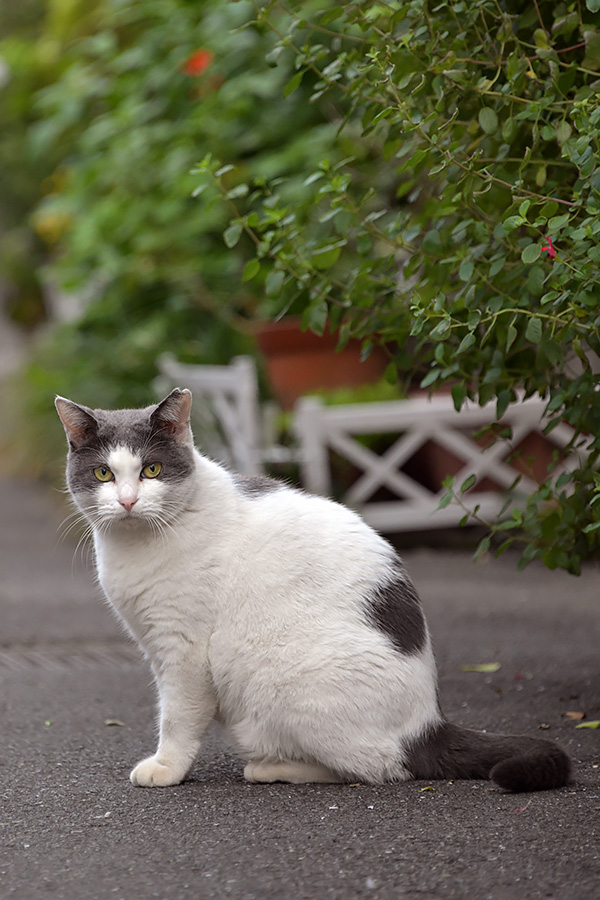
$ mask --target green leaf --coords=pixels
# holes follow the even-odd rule
[[[440,372],[438,369],[431,369],[425,376],[420,383],[420,387],[423,388],[427,387],[434,383],[439,378]]]
[[[242,282],[246,282],[251,280],[257,275],[260,270],[260,262],[256,259],[251,259],[246,265],[243,271],[242,278]]]
[[[567,213],[562,215],[553,217],[549,219],[548,226],[548,231],[554,232],[559,230],[568,223],[571,215]]]
[[[451,502],[453,498],[452,492],[446,492],[441,498],[436,509],[439,510],[447,507]]]
[[[486,134],[492,135],[498,130],[498,117],[496,113],[492,108],[484,107],[479,112],[478,120],[481,127]]]
[[[466,351],[476,343],[476,337],[472,332],[468,332],[465,336],[461,341],[457,349],[457,354],[460,354]]]
[[[521,258],[524,263],[528,264],[532,264],[540,257],[541,253],[541,246],[536,243],[531,243],[524,248],[521,254]]]
[[[569,123],[565,121],[563,121],[555,128],[556,140],[560,147],[568,140],[572,132],[572,129]]]
[[[227,192],[226,197],[228,199],[236,199],[248,195],[249,191],[248,185],[244,183],[240,183]]]
[[[589,524],[583,528],[583,532],[586,533],[590,533],[596,530],[600,529],[600,522],[597,522]]]
[[[476,474],[472,474],[466,478],[463,482],[460,487],[461,494],[465,493],[472,488],[475,483],[477,479]]]
[[[456,411],[459,412],[462,407],[467,395],[466,387],[462,384],[457,383],[452,386],[451,390],[451,394]]]
[[[591,720],[586,722],[583,722],[575,726],[578,729],[596,729],[600,728],[600,720]]]
[[[498,671],[501,667],[501,663],[497,662],[491,662],[491,663],[464,665],[460,665],[461,671],[467,672],[490,673]]]
[[[396,385],[398,381],[398,368],[397,363],[393,361],[388,364],[384,373],[384,378],[389,384]]]
[[[227,247],[231,249],[237,245],[243,230],[243,226],[239,223],[234,223],[226,229],[223,235],[224,241]]]
[[[483,554],[489,550],[491,543],[491,536],[485,536],[480,542],[473,556],[473,562],[477,561]]]
[[[314,253],[312,257],[312,262],[315,268],[321,270],[327,269],[334,265],[339,257],[341,250],[341,246],[335,246],[328,248],[324,248]]]
[[[428,253],[438,254],[442,252],[442,243],[439,231],[435,229],[431,229],[424,237],[422,246],[424,251]]]
[[[329,11],[325,14],[324,14],[320,20],[320,25],[325,26],[329,24],[344,14],[345,11],[343,7],[335,7],[334,9]]]
[[[582,62],[583,67],[591,69],[595,71],[600,69],[600,32],[593,30],[585,30],[584,36],[586,47],[586,54]]]
[[[315,333],[321,336],[324,334],[329,310],[326,300],[322,300],[313,304],[308,308],[306,321],[309,328]]]
[[[515,325],[511,322],[508,327],[507,332],[506,349],[507,354],[518,335]]]
[[[511,390],[507,389],[503,389],[498,394],[496,404],[496,417],[499,421],[506,411],[507,407],[513,399],[513,394]]]
[[[466,258],[468,259],[463,260],[460,266],[459,271],[459,278],[464,282],[468,282],[471,278],[473,274],[474,268],[474,261],[470,258]]]
[[[547,167],[544,165],[539,165],[537,168],[535,178],[536,185],[541,188],[545,185],[547,178]]]
[[[280,270],[271,270],[267,276],[265,282],[265,288],[267,296],[275,296],[279,294],[285,278],[285,273]]]
[[[534,344],[538,344],[540,341],[543,333],[542,326],[542,320],[535,316],[530,318],[526,330],[526,336],[527,340]]]
[[[300,71],[295,74],[285,86],[283,90],[283,96],[286,98],[298,88],[301,83],[304,73],[303,71]]]
[[[492,279],[505,267],[506,263],[506,257],[502,257],[496,260],[491,264],[489,272],[489,278]]]
[[[519,207],[519,214],[525,218],[532,202],[528,199],[527,199],[521,203]]]
[[[519,226],[527,223],[526,219],[519,215],[513,215],[506,218],[502,223],[503,227],[506,232],[510,232]]]
[[[586,6],[589,11],[594,13],[600,11],[600,0],[586,0]]]

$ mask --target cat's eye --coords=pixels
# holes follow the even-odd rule
[[[155,478],[160,474],[162,467],[161,463],[156,463],[150,464],[144,467],[142,471],[142,476],[146,478]]]
[[[94,474],[97,479],[102,482],[108,482],[113,480],[113,474],[111,470],[104,466],[102,466],[94,469]]]

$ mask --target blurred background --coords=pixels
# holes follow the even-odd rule
[[[599,129],[600,23],[596,0],[570,11],[545,0],[537,4],[439,4],[434,22],[420,0],[397,4],[271,3],[187,0],[25,0],[0,5],[0,470],[61,483],[65,439],[52,404],[56,393],[93,407],[131,407],[153,403],[161,391],[187,380],[181,365],[226,366],[241,355],[251,362],[239,380],[238,410],[254,409],[248,424],[253,465],[356,504],[428,498],[427,517],[441,505],[440,526],[466,518],[449,494],[505,493],[518,478],[529,509],[498,526],[504,547],[521,527],[529,528],[527,554],[573,571],[599,548],[600,480],[592,463],[600,451],[596,437],[592,457],[569,458],[574,437],[598,435],[598,304],[600,171],[594,151]],[[326,406],[384,403],[437,390],[444,416],[472,401],[494,412],[468,421],[440,447],[432,425],[396,421],[387,429],[383,405],[376,424],[349,426],[323,449],[312,440],[326,420],[316,410],[298,416],[298,399],[315,393]],[[522,394],[539,399],[528,426],[510,421],[484,436],[480,429],[511,412]],[[553,439],[540,435],[540,414],[549,400]],[[554,487],[545,482],[550,467],[560,477]],[[499,438],[506,452],[484,453]]]
[[[286,322],[262,339],[262,324],[281,313],[281,302],[260,284],[246,285],[240,277],[254,250],[249,241],[232,244],[222,238],[232,210],[193,196],[199,178],[193,169],[207,152],[235,166],[245,179],[287,177],[287,198],[302,190],[303,175],[325,156],[351,150],[351,136],[335,143],[339,122],[331,112],[307,101],[307,88],[283,97],[283,89],[293,72],[292,62],[264,65],[278,37],[268,29],[241,27],[252,18],[252,3],[159,1],[131,3],[115,0],[28,0],[0,6],[0,306],[2,313],[2,375],[19,370],[3,387],[2,436],[11,465],[26,473],[56,479],[63,455],[63,438],[51,404],[56,392],[93,407],[136,406],[154,402],[158,357],[167,350],[184,362],[224,365],[240,353],[256,359],[261,398],[275,397],[287,409],[306,385],[275,388],[265,371],[264,354],[275,341],[275,355],[292,353]],[[334,340],[325,339],[329,361],[304,374],[310,389],[380,381],[387,359],[377,353],[357,372],[341,373]],[[385,382],[358,398],[397,397],[398,389]],[[305,332],[300,338],[314,352],[316,337]],[[349,353],[359,361],[359,344]]]

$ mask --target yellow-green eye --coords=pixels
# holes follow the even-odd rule
[[[112,480],[114,476],[111,470],[104,466],[94,469],[94,474],[97,479],[102,482],[108,482]]]
[[[161,463],[156,463],[150,464],[144,467],[142,471],[142,476],[146,478],[153,478],[157,477],[160,473],[162,468]]]

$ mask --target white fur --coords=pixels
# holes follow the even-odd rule
[[[393,563],[393,550],[354,513],[330,501],[285,488],[254,496],[245,495],[225,469],[195,453],[195,473],[182,485],[140,478],[141,460],[123,447],[114,449],[108,460],[116,481],[101,485],[94,517],[98,577],[107,596],[149,658],[157,682],[160,705],[160,738],[157,753],[135,766],[130,778],[137,785],[168,785],[182,781],[196,757],[204,731],[213,718],[224,724],[235,747],[249,762],[244,774],[252,781],[362,780],[376,782],[409,778],[403,762],[403,746],[439,719],[434,662],[429,641],[422,654],[402,655],[382,633],[366,623],[365,596],[384,580]],[[118,501],[135,496],[136,503],[128,513]]]

